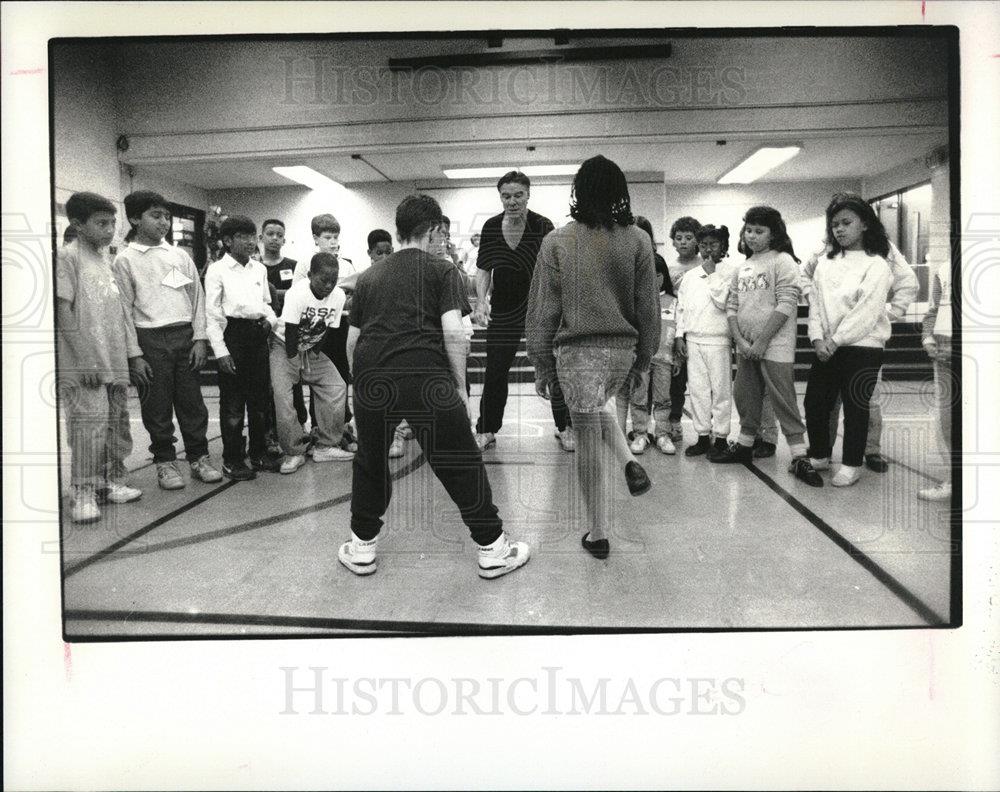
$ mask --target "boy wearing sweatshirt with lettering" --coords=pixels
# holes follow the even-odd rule
[[[830,415],[838,395],[842,398],[845,418],[842,465],[830,482],[835,486],[848,486],[858,481],[861,475],[869,422],[869,406],[882,362],[885,342],[892,334],[885,305],[892,280],[890,268],[886,260],[889,250],[884,228],[869,205],[856,197],[848,196],[831,204],[827,211],[827,229],[831,250],[816,266],[810,298],[809,336],[818,356],[809,373],[805,404],[812,463],[817,470],[828,469],[831,449]]]

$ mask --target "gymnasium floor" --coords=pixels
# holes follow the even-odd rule
[[[575,630],[820,628],[941,625],[949,623],[951,559],[947,503],[923,503],[915,493],[943,476],[930,417],[930,383],[885,382],[883,450],[894,461],[886,475],[869,472],[851,489],[810,488],[787,473],[788,449],[780,440],[776,457],[758,461],[754,471],[648,450],[641,459],[655,485],[646,496],[630,498],[623,481],[616,498],[611,556],[598,562],[583,551],[572,508],[573,456],[559,450],[548,410],[529,385],[514,385],[497,447],[485,455],[496,502],[511,536],[531,542],[534,556],[523,570],[491,582],[477,578],[475,548],[457,513],[412,440],[403,459],[393,461],[394,494],[381,539],[378,573],[359,579],[338,564],[335,551],[348,534],[351,463],[308,464],[292,476],[263,473],[253,482],[208,485],[192,480],[183,491],[159,491],[136,401],[131,406],[134,447],[132,484],[145,492],[135,504],[105,506],[102,521],[85,527],[63,522],[65,631],[68,639],[210,636],[529,632],[571,632]],[[205,388],[213,460],[221,466],[217,390]],[[690,420],[685,418],[685,441],[696,439]],[[473,414],[478,414],[478,388],[473,388]]]

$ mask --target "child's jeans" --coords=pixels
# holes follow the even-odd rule
[[[726,439],[730,433],[732,393],[730,342],[728,336],[719,339],[709,338],[709,343],[700,342],[689,336],[687,340],[687,361],[692,418],[695,430],[699,436],[712,434],[717,438]]]
[[[754,361],[740,356],[734,387],[735,402],[740,416],[740,444],[749,446],[753,444],[759,429],[765,392],[770,399],[780,426],[789,446],[801,445],[804,441],[805,427],[800,416],[794,384],[794,364],[767,360]]]
[[[125,460],[132,451],[132,445],[127,404],[127,387],[123,382],[90,387],[74,384],[60,388],[60,403],[66,418],[68,443],[71,450],[71,484],[75,486],[87,485],[97,487],[105,482],[125,484],[128,478]]]
[[[670,393],[671,389],[672,363],[658,354],[652,359],[649,371],[643,373],[637,385],[631,393],[630,404],[632,409],[633,431],[637,434],[648,432],[649,406],[651,401],[656,437],[668,435],[671,402]]]
[[[316,441],[319,446],[338,447],[343,436],[344,422],[344,408],[348,388],[333,362],[318,346],[301,353],[290,359],[286,355],[284,343],[272,335],[270,339],[270,367],[278,437],[284,454],[304,456],[307,445],[303,436],[294,404],[293,387],[299,383],[308,384],[316,417]]]
[[[244,413],[249,425],[249,451],[251,459],[262,458],[266,451],[265,426],[270,382],[267,338],[265,332],[255,320],[227,317],[224,339],[236,370],[235,376],[219,371],[219,395],[221,431],[223,443],[223,462],[230,465],[239,464],[245,460]]]
[[[153,371],[150,385],[140,392],[140,405],[143,422],[152,442],[149,448],[155,463],[172,462],[176,459],[173,416],[176,414],[188,461],[195,461],[208,453],[207,431],[208,413],[201,392],[198,372],[190,369],[190,356],[193,345],[193,330],[191,324],[186,324],[152,329],[137,328],[136,333],[144,358]]]

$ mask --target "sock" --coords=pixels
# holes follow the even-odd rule
[[[790,444],[790,448],[791,452],[793,458],[799,458],[807,456],[807,450],[805,444],[800,442],[801,443]]]
[[[479,552],[480,561],[487,559],[495,559],[500,560],[506,557],[509,550],[509,542],[506,534],[503,533],[492,543],[488,545],[479,545]]]
[[[752,447],[754,443],[754,436],[746,434],[741,432],[737,439],[737,443],[741,446],[748,447]]]
[[[351,555],[355,560],[363,562],[372,560],[376,555],[378,540],[377,534],[373,539],[365,541],[357,537],[352,530],[350,539],[351,551]]]

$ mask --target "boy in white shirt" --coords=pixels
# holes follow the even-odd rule
[[[234,480],[241,481],[256,478],[255,470],[278,471],[282,459],[267,452],[265,432],[266,411],[269,407],[270,380],[267,339],[278,320],[270,304],[271,299],[265,265],[251,258],[257,244],[255,223],[245,216],[232,216],[223,221],[219,234],[228,253],[208,267],[205,278],[207,333],[216,357],[219,370],[220,427],[223,441],[223,474]],[[251,467],[246,464],[244,436],[244,412],[248,418]]]
[[[340,266],[335,255],[320,252],[312,256],[308,279],[296,281],[286,293],[281,317],[270,341],[270,366],[279,440],[286,457],[279,471],[284,474],[294,473],[305,463],[306,439],[302,437],[293,402],[293,387],[300,382],[310,386],[316,420],[316,436],[312,454],[314,462],[352,460],[355,454],[339,448],[344,429],[343,420],[347,386],[331,360],[321,349],[328,330],[340,326],[346,298],[345,292],[336,285]]]
[[[673,223],[670,230],[670,238],[676,252],[676,259],[666,262],[674,293],[677,295],[685,274],[699,266],[702,262],[699,252],[697,236],[702,224],[694,217],[686,216],[680,218]],[[675,444],[683,441],[682,418],[685,399],[685,392],[688,382],[687,362],[683,355],[678,355],[670,384],[669,438]]]

